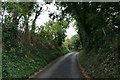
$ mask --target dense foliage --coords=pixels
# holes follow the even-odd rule
[[[73,36],[69,39],[70,38],[65,39],[64,43],[63,44],[64,46],[68,48],[68,50],[75,51],[79,51],[82,47],[80,42],[79,35],[77,34]]]
[[[2,2],[2,20],[3,44],[2,58],[3,64],[2,63],[3,69],[3,78],[26,78],[40,68],[42,68],[43,67],[56,58],[68,52],[63,46],[62,48],[62,42],[64,41],[66,29],[68,26],[69,22],[67,21],[61,20],[63,21],[51,21],[47,22],[44,26],[37,26],[36,23],[37,18],[38,18],[42,11],[42,5],[39,3],[32,3],[34,2],[27,3],[23,2],[19,3],[8,2],[4,2],[3,4]],[[48,4],[46,3],[42,4],[44,5]]]

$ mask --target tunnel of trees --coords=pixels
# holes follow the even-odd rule
[[[50,13],[49,15],[51,19],[51,20],[47,22],[44,26],[37,26],[36,23],[37,18],[41,15],[42,10],[42,5],[36,2],[28,2],[30,3],[22,2],[3,2],[2,5],[1,21],[2,25],[2,41],[3,39],[2,48],[3,46],[2,55],[2,68],[3,76],[4,78],[8,77],[13,78],[25,78],[32,74],[37,70],[48,64],[50,62],[58,57],[70,52],[74,45],[74,49],[81,52],[82,53],[77,56],[80,61],[82,66],[85,68],[87,73],[92,77],[98,77],[96,78],[106,77],[119,78],[120,76],[119,70],[120,58],[120,4],[119,2],[113,3],[104,2],[100,3],[90,2],[83,3],[79,2],[56,2],[55,6],[57,6],[57,9],[61,11],[61,13],[60,14]],[[76,29],[78,34],[73,36],[71,39],[65,39],[66,35],[66,30],[69,26],[69,23],[74,20],[75,20]],[[49,2],[45,2],[43,5],[51,4]]]

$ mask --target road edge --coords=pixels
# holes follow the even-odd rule
[[[63,56],[61,56],[57,58],[52,61],[48,64],[42,68],[38,69],[38,70],[28,77],[28,79],[34,78],[35,76],[50,66],[57,60]],[[62,55],[65,56],[67,54]]]
[[[80,53],[78,53],[76,57],[77,58],[77,62],[81,71],[86,79],[89,80],[91,80],[89,76],[88,75],[87,73],[86,75],[85,69],[81,66],[79,61],[78,56]]]

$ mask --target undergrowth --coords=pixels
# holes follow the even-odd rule
[[[77,56],[81,65],[85,68],[85,72],[92,78],[110,78],[108,79],[113,78],[119,78],[120,76],[119,69],[120,69],[119,65],[120,65],[118,60],[119,60],[118,56],[115,52],[115,51],[113,52],[111,51],[107,53],[96,54],[94,51],[95,50],[92,50],[88,53],[86,53],[82,50],[78,56]]]
[[[49,63],[53,60],[60,56],[61,56],[68,52],[68,51],[63,48],[57,47],[59,48],[52,48],[52,49],[46,46],[42,46],[38,48],[33,46],[27,47],[23,46],[25,47],[19,47],[16,52],[13,48],[12,50],[8,52],[3,50],[2,61],[3,65],[2,63],[3,70],[2,68],[3,72],[2,70],[3,75],[2,73],[3,78],[27,78],[32,74],[38,70],[38,69],[43,67]]]

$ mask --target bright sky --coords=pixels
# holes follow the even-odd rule
[[[74,35],[77,34],[77,33],[73,27],[73,23],[70,23],[69,26],[70,27],[66,30],[67,34],[66,32],[67,37],[65,38],[70,38]]]
[[[47,11],[42,12],[40,16],[38,18],[36,22],[36,23],[39,27],[41,25],[45,25],[43,24],[50,20],[49,16],[48,12],[49,13],[48,11],[49,10],[52,12],[56,13],[60,12],[56,10],[58,9],[52,4],[46,6],[48,6],[48,9]],[[70,38],[74,35],[77,34],[77,33],[73,27],[72,24],[74,23],[70,23],[70,25],[68,26],[70,26],[66,31],[66,32],[67,37],[65,38]]]

